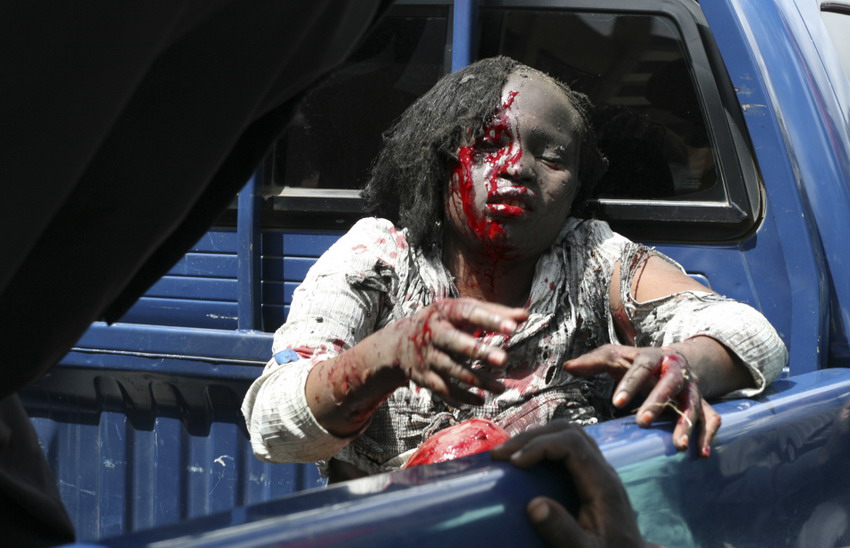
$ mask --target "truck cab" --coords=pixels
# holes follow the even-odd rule
[[[381,518],[392,507],[432,517],[405,522],[422,545],[467,538],[537,542],[522,515],[520,501],[531,489],[552,489],[547,471],[527,474],[477,458],[327,488],[313,465],[272,465],[253,458],[239,409],[243,394],[270,357],[271,333],[285,320],[293,290],[319,255],[363,214],[359,195],[384,129],[443,74],[483,57],[507,55],[550,74],[589,96],[597,108],[592,116],[611,167],[593,202],[594,214],[625,236],[655,247],[680,262],[690,275],[721,294],[752,305],[769,319],[790,349],[788,370],[763,397],[717,403],[724,421],[710,460],[676,452],[670,439],[671,424],[644,431],[628,417],[588,428],[624,481],[647,539],[670,545],[795,545],[830,515],[850,515],[837,486],[846,486],[848,449],[842,442],[850,394],[850,329],[850,245],[850,107],[850,3],[809,0],[631,0],[509,0],[399,1],[394,4],[341,67],[306,94],[287,129],[215,226],[116,323],[95,322],[52,372],[22,394],[82,542],[120,546],[190,538],[202,545],[218,534],[234,542],[332,542],[347,539],[363,544],[399,540]],[[439,498],[447,485],[458,491],[454,499]],[[447,503],[452,512],[424,512]]]

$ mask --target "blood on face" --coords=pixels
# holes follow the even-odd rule
[[[499,242],[504,236],[504,226],[496,219],[492,219],[482,214],[476,205],[476,190],[473,175],[473,168],[479,163],[485,163],[489,169],[485,184],[489,199],[496,191],[499,175],[506,169],[515,168],[522,155],[522,146],[509,122],[510,108],[519,92],[511,91],[490,124],[485,129],[485,135],[473,144],[460,147],[458,154],[458,164],[453,173],[458,184],[454,190],[459,193],[464,215],[471,231],[481,241],[497,247]]]

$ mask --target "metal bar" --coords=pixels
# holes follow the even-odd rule
[[[470,64],[473,60],[473,41],[477,25],[477,14],[478,0],[455,0],[453,8],[452,51],[451,70],[456,71]]]
[[[259,200],[258,189],[259,183],[262,179],[262,168],[259,168],[239,193],[238,198],[237,236],[238,244],[237,254],[238,262],[237,272],[238,302],[238,312],[237,329],[242,330],[260,330],[262,326],[261,305],[261,281],[260,277],[261,263],[261,236],[259,218]]]

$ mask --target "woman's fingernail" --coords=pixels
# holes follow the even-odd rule
[[[710,446],[704,446],[702,449],[701,454],[702,458],[707,458],[710,456],[710,452],[711,452]]]
[[[680,438],[680,443],[683,449],[687,448],[689,440],[688,436],[683,434]]]
[[[507,319],[502,321],[500,326],[502,331],[508,333],[512,333],[516,330],[517,326],[516,322],[512,320]]]
[[[653,418],[653,414],[651,412],[647,411],[642,414],[641,415],[641,422],[645,424],[650,424]]]
[[[493,348],[489,354],[489,360],[491,364],[496,365],[503,365],[507,360],[507,353],[503,350],[499,348]]]
[[[613,397],[613,402],[616,407],[621,407],[627,403],[628,399],[628,394],[624,391],[620,391]]]

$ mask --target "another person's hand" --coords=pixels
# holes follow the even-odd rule
[[[480,360],[492,366],[503,367],[508,359],[504,349],[484,344],[472,334],[479,330],[512,334],[519,323],[527,319],[527,310],[465,298],[461,299],[447,299],[436,302],[413,315],[388,326],[380,335],[391,347],[389,351],[394,353],[394,362],[407,378],[452,402],[480,405],[484,401],[479,395],[466,391],[465,387],[471,386],[498,393],[504,392],[504,386],[494,378],[483,371],[470,369],[462,363],[468,359]]]
[[[584,377],[602,373],[606,373],[619,381],[613,397],[613,404],[619,408],[624,407],[638,395],[647,394],[642,404],[637,411],[636,421],[639,426],[648,427],[666,409],[672,410],[679,415],[673,434],[673,445],[680,450],[686,450],[696,425],[702,425],[697,431],[697,446],[702,457],[709,457],[711,443],[720,425],[720,417],[702,396],[696,377],[690,369],[687,360],[679,351],[671,347],[645,348],[609,344],[598,348],[577,358],[565,362],[564,368],[574,375]]]
[[[496,460],[508,460],[518,467],[527,468],[546,460],[561,461],[572,479],[580,506],[574,517],[559,503],[547,497],[536,497],[527,504],[527,514],[537,531],[551,547],[638,547],[647,546],[639,531],[635,515],[625,490],[616,472],[605,460],[594,441],[581,427],[560,419],[537,429],[520,434],[490,452]]]

